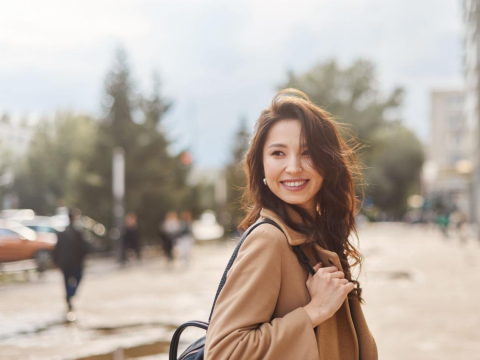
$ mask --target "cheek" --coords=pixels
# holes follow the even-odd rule
[[[315,191],[319,191],[323,185],[323,178],[315,169],[311,168],[310,171],[311,176],[310,174],[312,180],[314,180],[314,185]]]
[[[322,176],[318,175],[317,182],[317,187],[316,192],[318,192],[323,186],[323,181],[324,183],[323,179],[324,180]]]
[[[265,177],[268,179],[276,176],[276,170],[273,162],[272,162],[267,159],[267,160],[264,161],[264,169]]]

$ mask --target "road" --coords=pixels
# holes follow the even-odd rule
[[[88,359],[95,360],[127,358],[146,359],[165,359],[169,340],[175,326],[190,319],[207,320],[218,282],[234,246],[233,242],[206,245],[195,246],[190,267],[186,270],[179,262],[170,270],[162,258],[150,253],[140,264],[134,261],[123,270],[110,260],[94,260],[89,263],[75,303],[77,320],[70,323],[65,322],[65,305],[63,301],[62,278],[57,270],[50,271],[40,280],[33,278],[28,281],[4,281],[0,283],[0,360],[35,359]],[[433,228],[413,227],[402,224],[382,223],[368,225],[360,230],[360,248],[365,257],[361,281],[366,301],[364,309],[368,322],[376,339],[381,360],[480,360],[480,312],[477,307],[480,296],[480,243],[473,238],[462,244],[455,238],[445,239]],[[192,333],[185,336],[193,339],[201,333]]]

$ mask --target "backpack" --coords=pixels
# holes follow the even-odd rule
[[[216,302],[221,291],[227,280],[227,274],[234,262],[241,246],[249,234],[258,226],[262,224],[270,224],[278,228],[283,233],[283,231],[277,223],[270,219],[265,218],[252,224],[245,232],[236,247],[232,255],[224,272],[218,288],[216,294],[209,317],[209,322],[199,321],[189,321],[179,326],[173,334],[170,346],[169,355],[169,360],[204,360],[204,349],[206,336],[201,337],[192,344],[177,358],[178,346],[182,332],[189,327],[195,327],[207,330],[213,313]],[[300,261],[313,276],[315,273],[314,269],[309,265],[307,257],[299,247],[293,245],[293,249]]]

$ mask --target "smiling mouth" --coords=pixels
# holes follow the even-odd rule
[[[303,180],[287,181],[280,181],[281,184],[288,188],[297,189],[303,188],[309,181],[308,178],[307,180]]]

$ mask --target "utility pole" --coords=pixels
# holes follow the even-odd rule
[[[112,185],[114,205],[113,208],[113,222],[115,231],[114,232],[113,237],[116,244],[116,249],[118,257],[120,257],[121,251],[121,243],[120,237],[123,226],[124,212],[125,214],[124,206],[125,184],[125,150],[121,147],[116,147],[113,151],[113,156],[112,160],[113,172]]]

